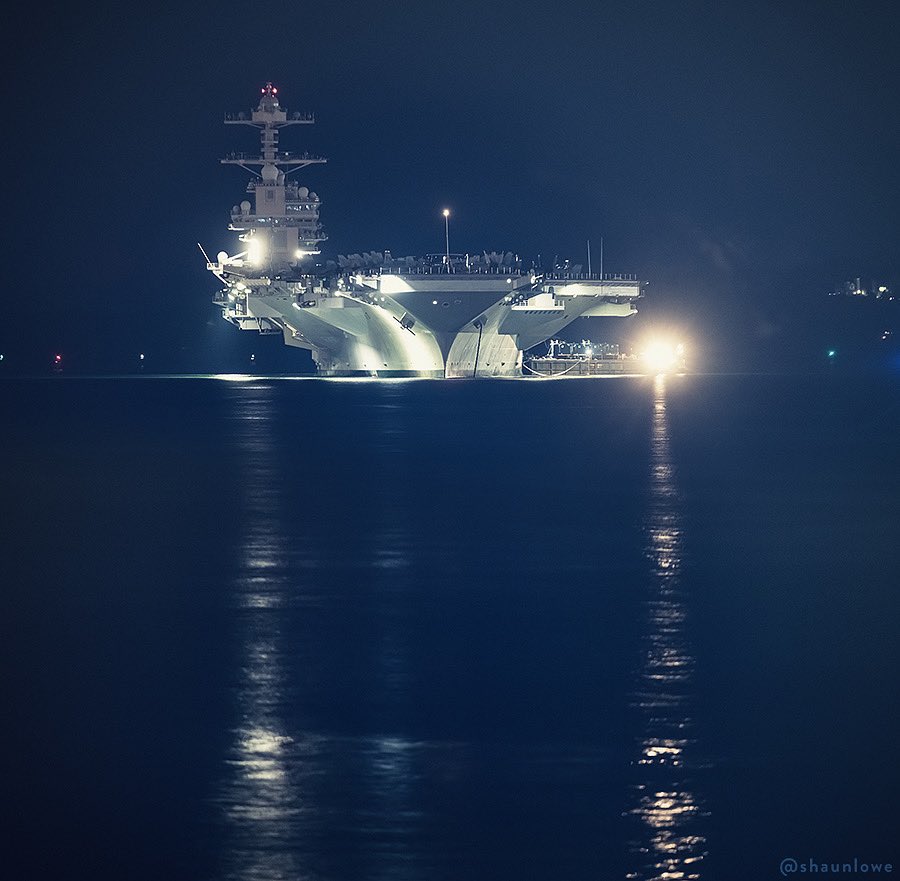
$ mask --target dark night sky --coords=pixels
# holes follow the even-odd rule
[[[303,179],[323,197],[329,254],[388,248],[396,255],[442,249],[441,206],[452,207],[452,250],[510,249],[531,256],[583,256],[585,239],[606,238],[606,270],[636,272],[651,282],[643,320],[674,321],[711,352],[788,332],[790,323],[819,308],[822,294],[851,274],[900,282],[896,245],[900,219],[898,53],[890,3],[707,3],[691,2],[425,3],[229,3],[45,6],[3,35],[6,197],[11,243],[4,266],[7,314],[0,336],[7,363],[42,364],[58,349],[85,367],[113,368],[142,349],[154,354],[157,367],[215,368],[226,354],[254,345],[219,320],[209,300],[216,287],[195,246],[199,239],[211,252],[234,247],[225,212],[241,197],[245,173],[216,163],[224,151],[252,144],[253,134],[223,127],[222,112],[249,108],[264,80],[273,79],[288,110],[314,110],[319,124],[284,136],[331,158]]]

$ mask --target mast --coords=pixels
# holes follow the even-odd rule
[[[603,282],[604,274],[603,276],[604,250],[604,241],[601,235],[600,242],[600,280],[601,282],[600,291],[601,297],[603,294]]]
[[[254,175],[247,185],[247,193],[253,195],[254,201],[245,200],[232,208],[229,229],[240,232],[240,240],[246,243],[247,260],[251,265],[261,268],[282,268],[296,265],[306,256],[318,253],[318,245],[327,238],[319,221],[320,201],[317,194],[287,177],[300,169],[327,162],[325,158],[310,154],[282,151],[279,147],[279,130],[289,126],[315,124],[313,114],[289,113],[279,105],[276,89],[270,81],[261,90],[259,105],[248,113],[225,114],[225,125],[250,125],[260,130],[260,154],[232,152],[220,161],[224,165],[238,165]]]

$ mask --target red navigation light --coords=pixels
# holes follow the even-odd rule
[[[61,354],[56,354],[54,358],[54,362],[56,363],[60,363],[62,359],[62,358]]]

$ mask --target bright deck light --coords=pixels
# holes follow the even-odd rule
[[[265,243],[263,239],[257,236],[252,236],[248,243],[248,259],[251,264],[258,265],[263,261],[266,252]]]

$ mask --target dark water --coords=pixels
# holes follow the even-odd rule
[[[2,384],[2,606],[4,863],[24,878],[223,879],[776,879],[783,859],[897,861],[900,502],[900,392],[896,380],[842,377],[694,376],[557,382],[357,382],[171,379],[21,381]]]

